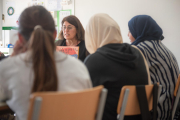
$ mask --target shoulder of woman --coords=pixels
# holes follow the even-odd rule
[[[61,45],[64,40],[57,40],[55,43],[56,46],[61,46]]]
[[[102,58],[103,59],[104,59],[99,53],[95,52],[96,53],[90,54],[85,58],[84,63],[86,66],[86,67],[90,67],[91,65],[91,68],[94,64],[98,64]]]
[[[83,40],[78,40],[80,41],[79,44],[81,46],[85,46],[85,41]]]

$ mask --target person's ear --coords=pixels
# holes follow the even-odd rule
[[[18,38],[20,39],[18,39],[20,43],[24,44],[25,42],[24,38],[19,32],[18,34]]]
[[[55,29],[53,36],[54,36],[54,40],[55,40],[57,35],[57,31]]]

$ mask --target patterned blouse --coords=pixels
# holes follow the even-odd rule
[[[148,41],[140,42],[137,46],[142,52],[144,55],[147,61],[149,67],[152,84],[153,83],[159,82],[162,87],[157,110],[158,114],[157,116],[157,120],[166,120],[168,119],[171,108],[172,100],[176,82],[178,77],[179,71],[178,63],[177,62],[175,57],[169,49],[159,40],[150,40],[152,41]]]

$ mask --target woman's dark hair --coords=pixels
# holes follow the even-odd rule
[[[22,13],[20,17],[19,24],[19,32],[24,38],[28,43],[28,50],[32,51],[32,58],[34,74],[34,81],[33,86],[31,92],[46,91],[57,91],[57,83],[58,83],[57,79],[57,75],[54,56],[55,48],[54,39],[55,41],[55,39],[53,35],[55,31],[55,26],[54,21],[51,15],[44,7],[40,6],[31,6],[33,7],[26,8]]]
[[[77,31],[77,35],[76,33],[77,38],[79,41],[83,41],[85,38],[85,34],[84,36],[85,32],[85,31],[81,23],[77,17],[73,15],[71,15],[66,17],[62,20],[61,24],[63,27],[63,23],[66,21],[75,26]],[[63,30],[61,30],[58,36],[58,37],[60,40],[64,40],[65,39],[63,35]]]

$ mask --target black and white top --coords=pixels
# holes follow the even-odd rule
[[[173,95],[173,90],[174,92],[176,82],[178,77],[179,71],[178,63],[177,62],[175,57],[169,49],[159,40],[150,40],[152,41],[148,41],[140,42],[137,46],[142,52],[144,55],[147,61],[149,67],[152,84],[153,83],[159,82],[162,87],[162,88],[159,100],[157,112],[158,112],[157,120],[166,120],[168,117],[171,107]]]

